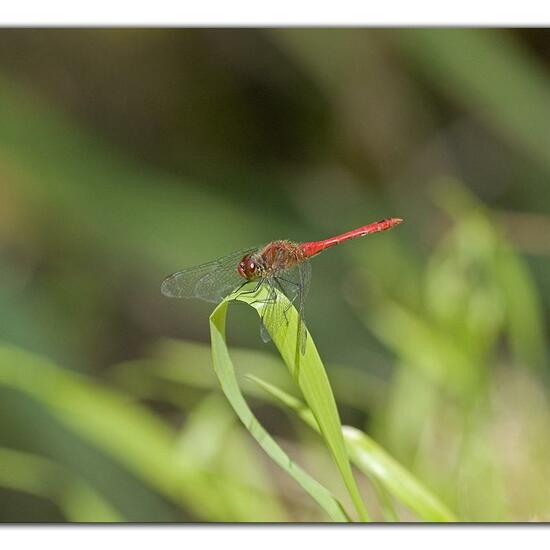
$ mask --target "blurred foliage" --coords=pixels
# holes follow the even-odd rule
[[[0,440],[0,521],[325,521],[329,519],[291,478],[269,461],[223,397],[210,360],[208,304],[163,299],[158,287],[167,273],[276,238],[310,241],[392,215],[406,219],[399,229],[338,247],[313,260],[314,276],[306,308],[308,326],[325,365],[342,421],[368,454],[370,435],[398,467],[390,477],[390,491],[383,477],[368,478],[369,455],[351,454],[360,493],[374,519],[427,520],[399,468],[464,521],[550,521],[550,470],[548,360],[550,293],[550,185],[546,137],[550,119],[550,36],[547,30],[421,29],[1,29],[0,34]],[[254,414],[280,448],[347,507],[349,497],[319,437],[294,414],[283,414],[271,395],[243,376],[250,373],[285,396],[293,396],[295,383],[272,348],[259,342],[256,317],[246,307],[233,307],[229,315],[227,335],[236,378]]]

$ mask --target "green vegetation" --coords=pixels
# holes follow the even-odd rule
[[[0,508],[0,521],[284,522],[373,521],[546,521],[550,520],[550,467],[548,357],[550,186],[546,139],[550,100],[548,30],[431,29],[19,30],[0,29]],[[391,215],[405,218],[399,229],[346,243],[314,258],[311,290],[306,303],[307,346],[303,357],[296,350],[296,311],[289,309],[290,323],[265,346],[257,334],[262,305],[237,292],[218,305],[165,299],[158,290],[163,277],[174,271],[278,238],[306,241],[326,237]]]

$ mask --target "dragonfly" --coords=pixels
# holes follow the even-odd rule
[[[275,240],[265,245],[241,250],[215,260],[179,271],[166,277],[161,285],[161,293],[168,297],[179,298],[198,298],[209,302],[218,303],[234,292],[250,282],[257,283],[246,293],[257,294],[262,286],[268,287],[262,298],[257,300],[263,304],[260,327],[262,340],[267,343],[277,334],[281,327],[288,323],[288,311],[293,305],[298,311],[299,315],[297,341],[303,355],[306,347],[307,331],[305,325],[305,301],[310,287],[311,275],[311,264],[309,260],[329,248],[355,238],[391,229],[402,222],[402,218],[388,218],[352,230],[337,236],[317,241],[298,243],[287,240]],[[281,291],[288,300],[278,299]]]

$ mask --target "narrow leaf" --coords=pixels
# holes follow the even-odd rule
[[[299,314],[283,293],[278,292],[277,300],[281,301],[286,312],[288,323],[280,327],[266,325],[271,337],[288,369],[316,420],[323,438],[336,464],[361,521],[369,521],[369,516],[360,494],[352,472],[341,429],[341,424],[334,396],[323,364],[310,334],[307,334],[306,347],[302,355],[298,339]],[[263,288],[252,296],[245,288],[233,295],[233,299],[239,300],[252,306],[261,317],[265,307],[270,307],[266,303],[267,291]]]
[[[117,512],[109,502],[82,478],[76,475],[54,462],[42,457],[12,449],[0,447],[0,486],[24,492],[51,500],[57,504],[65,516],[67,520],[75,522],[124,522],[124,518]]]
[[[224,393],[229,402],[244,425],[258,443],[270,457],[275,462],[298,482],[303,489],[319,504],[334,521],[345,522],[349,519],[341,503],[324,487],[293,462],[283,450],[261,425],[251,411],[240,389],[234,368],[225,341],[225,331],[227,310],[230,300],[227,298],[218,305],[210,317],[210,327],[211,333],[213,366]]]
[[[408,506],[412,510],[422,519],[433,522],[444,522],[457,521],[456,517],[448,509],[445,505],[381,447],[367,435],[358,429],[348,426],[342,426],[343,434],[348,451],[352,461],[363,473],[383,486],[392,495]],[[302,420],[318,432],[319,428],[311,411],[299,400],[276,387],[252,375],[247,376],[281,403],[295,411]]]

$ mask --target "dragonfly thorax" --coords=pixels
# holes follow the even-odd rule
[[[257,252],[245,255],[242,259],[237,268],[238,273],[244,278],[248,280],[256,280],[262,278],[266,278],[275,277],[279,274],[292,268],[306,259],[299,245],[288,241],[278,240],[267,244]]]

